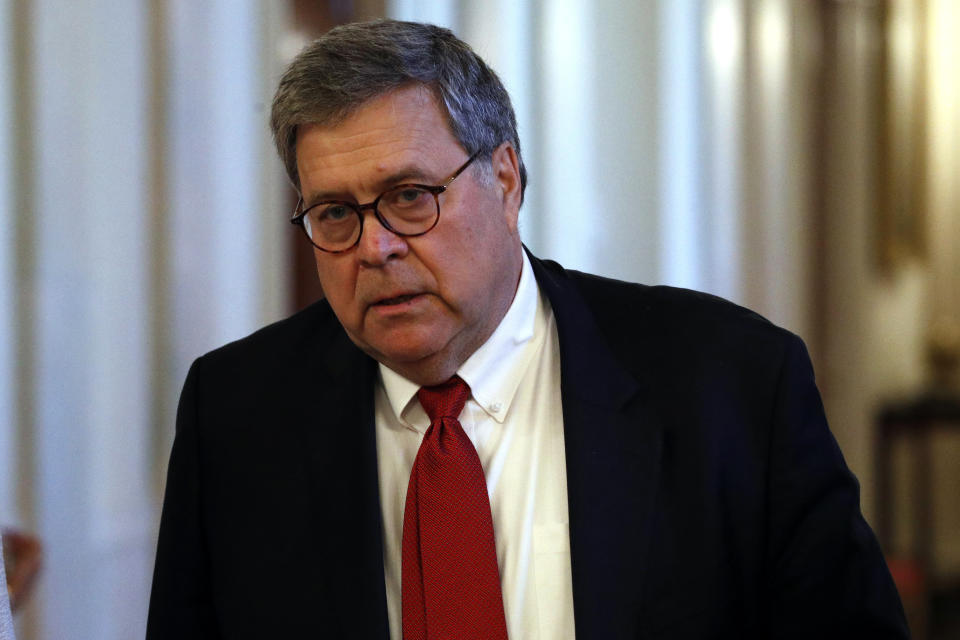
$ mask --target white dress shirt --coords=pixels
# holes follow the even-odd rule
[[[554,640],[574,638],[574,630],[564,441],[560,386],[560,361],[556,327],[549,303],[539,290],[526,254],[514,300],[494,334],[460,367],[458,374],[469,384],[472,393],[459,419],[476,449],[486,475],[509,638],[516,640]],[[416,398],[419,386],[381,364],[375,403],[379,479],[383,525],[385,576],[390,637],[401,640],[401,548],[405,501],[411,468],[430,420]]]

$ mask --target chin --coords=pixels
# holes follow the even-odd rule
[[[420,384],[436,384],[444,381],[454,374],[461,363],[443,347],[447,346],[434,341],[413,342],[402,344],[395,343],[379,348],[375,345],[365,351],[375,359],[411,380]]]
[[[420,336],[418,340],[407,336],[402,339],[396,336],[384,336],[367,338],[354,335],[348,333],[352,341],[362,350],[379,361],[390,361],[408,363],[413,363],[430,357],[442,349],[443,345],[432,336]]]
[[[406,362],[414,362],[429,358],[448,348],[452,337],[449,331],[445,331],[443,327],[438,327],[424,324],[415,326],[395,327],[391,330],[378,332],[372,335],[365,336],[365,342],[370,346],[372,350],[392,360]]]
[[[394,345],[380,349],[374,349],[374,352],[380,356],[374,356],[379,360],[405,365],[414,365],[428,361],[438,356],[440,350],[435,345],[421,344],[412,344],[410,345]]]

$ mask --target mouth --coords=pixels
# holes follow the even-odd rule
[[[376,301],[372,306],[390,306],[399,305],[410,301],[419,296],[421,294],[411,293],[383,299]]]

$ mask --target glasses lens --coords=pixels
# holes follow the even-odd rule
[[[321,203],[309,209],[303,219],[304,229],[314,244],[330,251],[338,251],[349,248],[355,243],[361,228],[359,215],[356,210],[347,205],[338,203]]]
[[[407,185],[402,185],[384,193],[381,197],[378,204],[378,211],[394,231],[403,235],[415,235],[423,233],[431,229],[436,222],[439,215],[439,204],[432,192],[415,186]]]

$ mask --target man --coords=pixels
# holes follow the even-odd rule
[[[294,218],[312,241],[325,301],[194,362],[181,399],[162,520],[147,634],[148,638],[628,638],[907,637],[902,611],[874,537],[859,512],[857,486],[826,426],[806,352],[800,340],[744,309],[703,294],[623,283],[565,270],[525,253],[516,227],[526,179],[509,98],[491,69],[449,31],[425,25],[388,21],[339,27],[308,47],[288,68],[273,102],[272,127],[281,157],[302,198]]]

